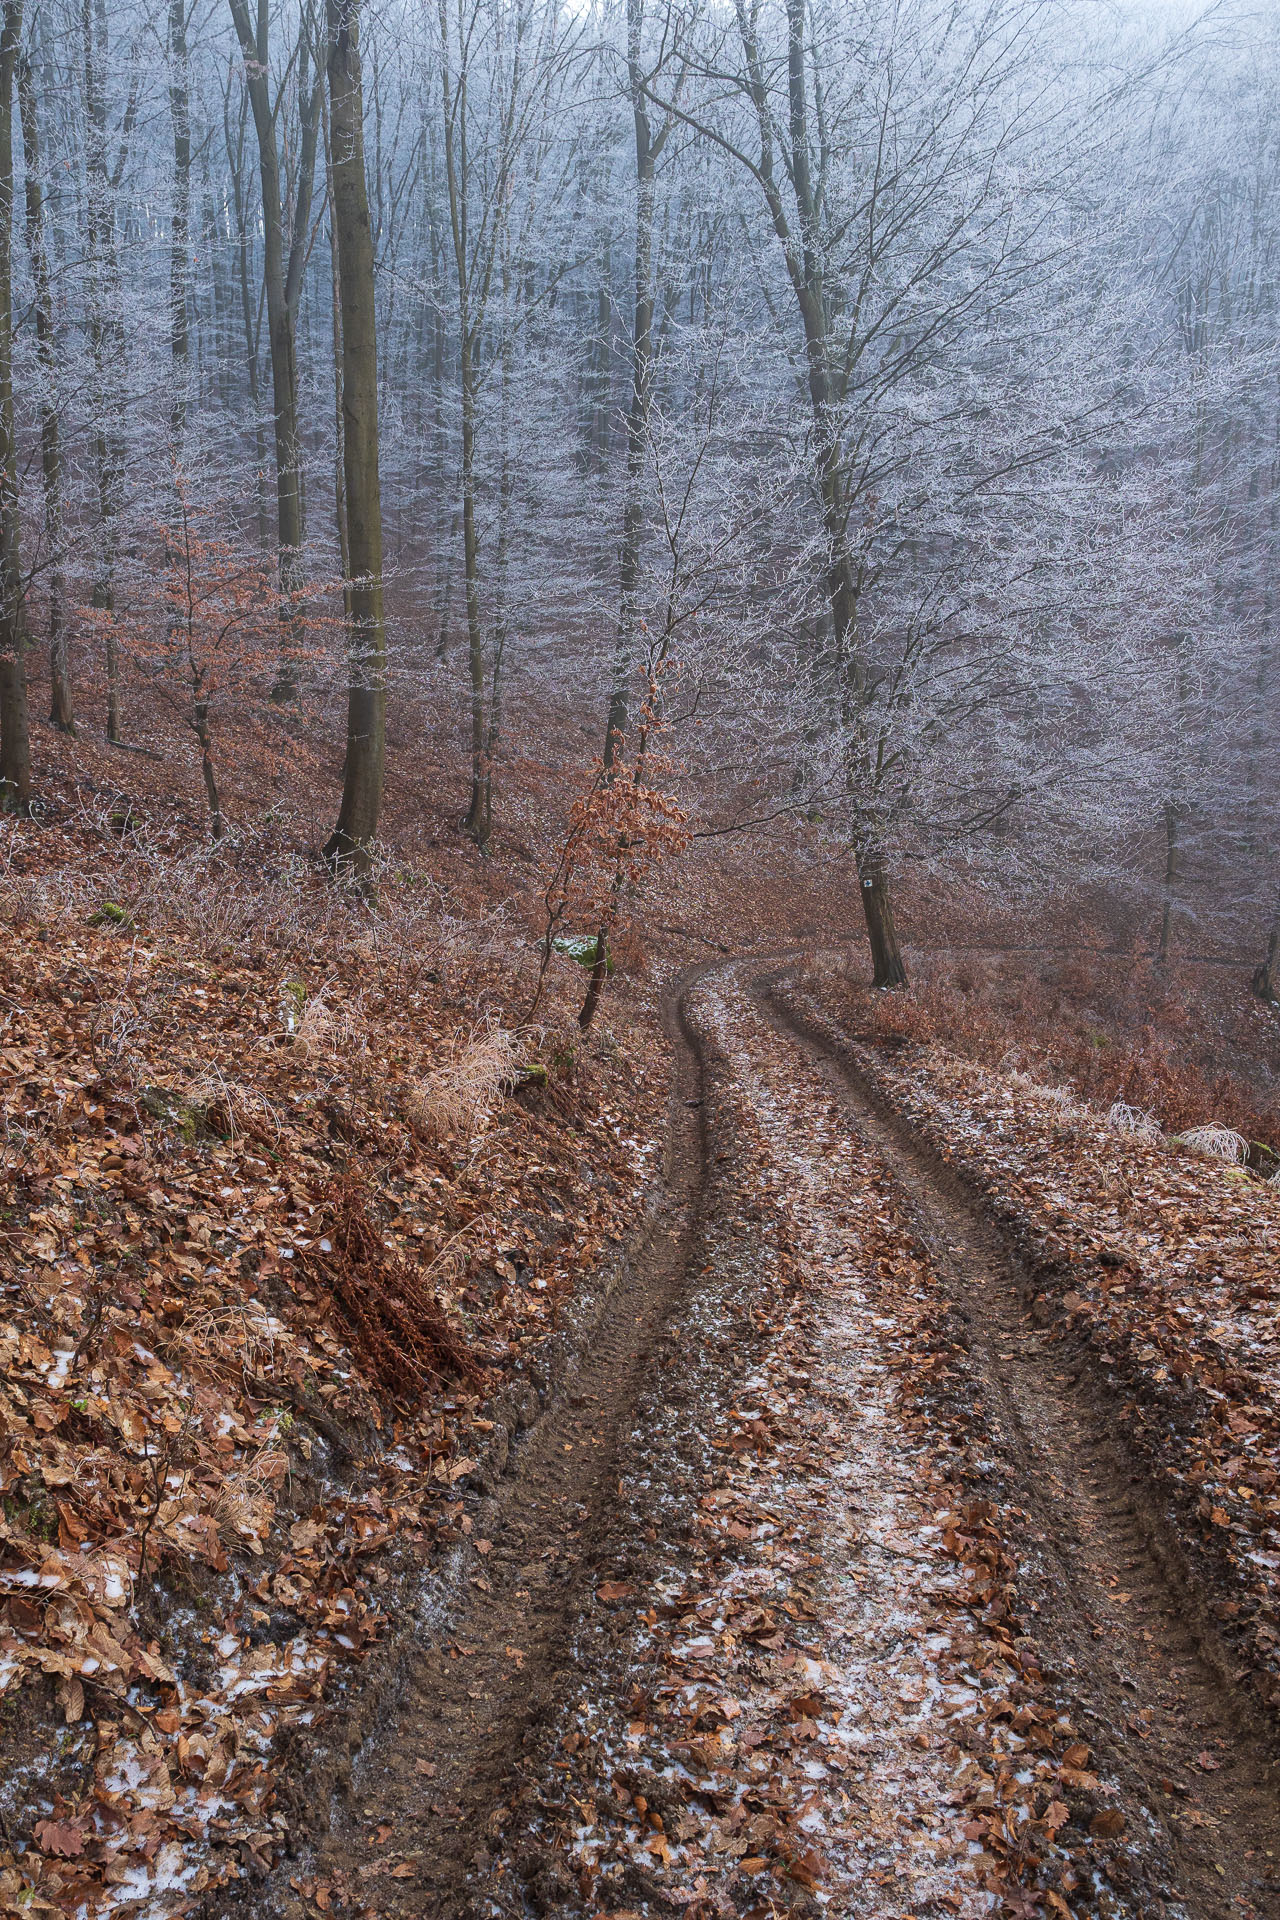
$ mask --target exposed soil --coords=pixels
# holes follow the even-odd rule
[[[1209,1917],[1280,1911],[1280,1775],[1273,1746],[1188,1574],[1173,1532],[1114,1428],[1115,1403],[1085,1357],[1066,1353],[1037,1322],[1031,1278],[953,1171],[927,1148],[859,1072],[854,1058],[808,1027],[792,1008],[770,999],[776,1018],[839,1092],[853,1124],[892,1171],[937,1270],[951,1281],[959,1318],[994,1411],[1003,1460],[1036,1524],[1030,1542],[1039,1592],[1038,1636],[1081,1704],[1099,1750],[1122,1785],[1128,1804],[1147,1813],[1167,1854],[1170,1885],[1160,1891],[1194,1915]]]
[[[667,1011],[676,1059],[664,1184],[626,1280],[612,1291],[572,1387],[513,1450],[495,1506],[475,1513],[476,1557],[436,1644],[421,1653],[385,1734],[370,1741],[313,1857],[288,1863],[256,1897],[255,1912],[310,1913],[314,1890],[339,1883],[347,1909],[381,1916],[662,1911],[697,1902],[636,1871],[615,1882],[607,1899],[547,1868],[546,1826],[531,1808],[530,1780],[559,1765],[571,1686],[611,1694],[625,1723],[630,1630],[600,1619],[599,1584],[624,1573],[645,1591],[644,1553],[677,1555],[696,1506],[697,1435],[752,1367],[751,1235],[725,1199],[735,1156],[746,1151],[719,1080],[733,1073],[775,1167],[780,1217],[789,1184],[810,1213],[839,1205],[829,1104],[880,1164],[950,1302],[993,1442],[990,1481],[1031,1518],[1017,1575],[1045,1670],[1119,1793],[1128,1855],[1106,1887],[1080,1886],[1073,1913],[1255,1920],[1280,1912],[1280,1825],[1274,1757],[1224,1654],[1166,1525],[1116,1438],[1105,1386],[1037,1326],[1019,1262],[962,1185],[865,1083],[855,1062],[772,999],[758,959],[688,975]],[[807,1500],[807,1525],[827,1528],[816,1616],[851,1688],[900,1659],[903,1619],[889,1632],[876,1584],[893,1561],[924,1589],[927,1559],[873,1517],[898,1471],[904,1513],[910,1500],[910,1447],[897,1463],[880,1414],[861,1414],[850,1367],[874,1362],[883,1319],[847,1291],[854,1334],[844,1346],[832,1315],[846,1294],[833,1287],[817,1335],[828,1351],[827,1378],[788,1377],[798,1413],[839,1428],[851,1462],[825,1522],[822,1490]],[[961,1813],[950,1832],[896,1841],[900,1863],[932,1844],[929,1867],[897,1865],[917,1878],[896,1893],[858,1877],[905,1824],[904,1808],[882,1807],[873,1760],[896,1735],[862,1705],[853,1710],[872,1731],[865,1777],[823,1730],[810,1772],[841,1800],[846,1878],[832,1884],[827,1913],[978,1913],[967,1890],[944,1895],[947,1846],[962,1863]],[[711,976],[759,1042],[750,1061],[713,1060],[688,1011],[691,982]],[[919,1829],[955,1762],[923,1709],[911,1722],[920,1790],[906,1811]],[[621,1486],[640,1451],[654,1524]],[[804,1102],[825,1109],[807,1144],[790,1149]],[[744,1895],[704,1911],[779,1912]],[[818,1911],[803,1878],[787,1894],[793,1911]],[[857,1605],[831,1599],[845,1575],[862,1586]],[[839,1255],[845,1223],[833,1220],[828,1245]]]

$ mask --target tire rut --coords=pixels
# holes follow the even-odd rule
[[[675,1057],[661,1204],[651,1208],[648,1223],[581,1354],[572,1386],[512,1448],[496,1509],[484,1522],[491,1539],[432,1644],[410,1663],[393,1718],[356,1759],[349,1789],[304,1866],[293,1860],[282,1876],[318,1881],[339,1876],[384,1920],[407,1913],[439,1920],[473,1912],[472,1880],[502,1843],[510,1785],[527,1738],[554,1704],[566,1646],[608,1542],[619,1460],[664,1329],[694,1267],[703,1174],[702,1067],[676,998],[664,1010]],[[304,1912],[278,1885],[256,1911]]]
[[[859,1070],[855,1051],[841,1047],[776,998],[774,972],[749,982],[762,1009],[825,1076],[856,1130],[891,1171],[939,1277],[950,1287],[971,1359],[987,1397],[1011,1490],[1030,1515],[1037,1639],[1089,1724],[1091,1743],[1121,1786],[1132,1836],[1148,1835],[1169,1884],[1155,1888],[1156,1895],[1197,1920],[1240,1920],[1280,1914],[1280,1783],[1273,1741],[1240,1684],[1146,1478],[1109,1428],[1115,1399],[1087,1360],[1064,1353],[1032,1316],[1030,1277],[979,1203]]]

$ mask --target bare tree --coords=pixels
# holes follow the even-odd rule
[[[286,76],[273,95],[268,0],[258,0],[256,18],[250,15],[248,0],[228,0],[243,59],[245,82],[258,144],[263,245],[263,270],[272,376],[280,586],[286,617],[302,586],[306,524],[302,450],[299,431],[298,314],[311,239],[311,216],[323,76],[312,56],[317,33],[309,4],[302,7]],[[290,90],[296,90],[298,127],[295,165],[282,170],[280,147]],[[291,699],[296,691],[296,673],[289,657],[294,637],[288,631],[276,692],[279,700]]]
[[[21,0],[5,0],[0,26],[0,802],[6,811],[25,812],[30,803],[31,773],[26,677],[26,609],[20,550],[20,519],[13,383],[13,256],[14,170],[13,141],[15,86],[22,26]]]
[[[806,0],[737,0],[731,22],[709,9],[679,43],[683,64],[700,78],[696,97],[683,100],[659,77],[645,84],[651,97],[726,155],[757,194],[776,242],[798,332],[796,371],[806,397],[808,469],[823,534],[815,556],[825,604],[825,628],[811,681],[815,735],[839,747],[846,810],[877,987],[906,980],[894,919],[889,865],[890,827],[884,796],[887,751],[885,673],[870,644],[865,602],[875,571],[868,542],[920,448],[919,437],[902,431],[911,414],[905,393],[937,379],[968,328],[985,327],[1040,264],[1041,203],[1032,171],[1017,174],[1015,155],[1030,168],[1035,133],[1046,155],[1052,143],[1042,128],[1033,131],[1016,87],[1025,66],[1033,7],[1014,0],[972,14],[959,0],[916,0],[910,5],[809,5]]]
[[[501,338],[518,319],[500,297],[517,293],[528,306],[528,248],[535,211],[544,218],[552,193],[538,193],[551,149],[550,109],[576,44],[577,32],[547,0],[438,0],[438,58],[443,118],[442,141],[457,315],[463,577],[468,640],[471,782],[465,829],[485,853],[492,833],[492,762],[499,738],[504,645],[487,646],[481,577],[480,479],[477,448],[482,390],[494,364],[511,369],[500,344],[496,357],[485,352],[495,313]]]
[[[91,606],[108,617],[104,622],[107,687],[106,737],[112,744],[124,745],[120,655],[114,625],[115,575],[125,477],[127,442],[123,381],[126,358],[124,309],[116,205],[136,125],[140,93],[137,65],[133,63],[114,165],[110,161],[106,64],[110,49],[106,0],[81,0],[80,31],[85,132],[85,251],[88,282],[86,305],[93,374],[93,444],[97,514]]]
[[[30,61],[25,52],[20,55],[17,75],[25,166],[26,237],[33,278],[38,367],[40,379],[40,433],[46,582],[47,586],[51,723],[62,732],[75,733],[74,700],[69,662],[58,354],[50,244],[45,207],[36,88]]]
[[[328,0],[328,76],[332,185],[342,348],[342,436],[348,559],[346,600],[349,643],[349,689],[344,787],[337,825],[324,850],[332,866],[366,869],[382,801],[386,744],[386,646],[383,608],[382,543],[378,423],[378,385],[374,261],[364,157],[362,84],[356,0]]]

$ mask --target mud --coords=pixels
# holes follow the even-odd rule
[[[385,1706],[327,1814],[328,1831],[234,1910],[297,1917],[314,1910],[296,1892],[340,1878],[350,1895],[345,1911],[431,1920],[507,1912],[579,1912],[575,1887],[551,1875],[527,1813],[529,1777],[554,1765],[551,1729],[586,1661],[600,1686],[625,1686],[625,1649],[594,1599],[602,1581],[627,1574],[657,1534],[621,1495],[620,1477],[641,1420],[654,1473],[668,1452],[669,1485],[654,1501],[666,1540],[677,1539],[698,1471],[699,1398],[745,1363],[751,1274],[740,1262],[712,1337],[707,1252],[717,1232],[717,1168],[734,1153],[716,1098],[716,1071],[685,1012],[689,987],[693,974],[667,1007],[675,1063],[664,1179],[643,1238],[603,1308],[567,1388],[510,1450],[493,1498],[477,1510],[469,1572],[429,1638],[412,1649],[397,1700]],[[952,1303],[993,1436],[992,1481],[1030,1516],[1022,1577],[1043,1658],[1120,1792],[1133,1848],[1133,1882],[1078,1910],[1213,1920],[1280,1915],[1280,1814],[1274,1753],[1221,1643],[1163,1511],[1119,1441],[1105,1385],[1035,1323],[1030,1276],[974,1198],[875,1093],[856,1058],[780,1001],[759,962],[731,964],[730,978],[764,1011],[800,1069],[819,1072],[852,1128],[886,1166]],[[633,1882],[618,1892],[644,1904],[646,1888]]]
[[[448,1598],[434,1627],[402,1660],[400,1685],[381,1705],[349,1772],[330,1787],[331,1806],[312,1812],[312,1824],[327,1828],[310,1848],[281,1865],[266,1884],[236,1902],[235,1913],[300,1915],[307,1910],[295,1885],[354,1879],[378,1914],[448,1915],[465,1909],[467,1884],[504,1842],[507,1785],[515,1760],[553,1700],[567,1640],[583,1594],[591,1592],[610,1544],[609,1514],[617,1489],[617,1464],[663,1328],[687,1281],[698,1223],[704,1149],[703,1074],[674,996],[665,1013],[675,1058],[662,1180],[643,1229],[589,1334],[540,1418],[510,1444],[493,1499],[476,1509],[464,1585]],[[392,1853],[402,1875],[391,1878]]]
[[[1034,1279],[958,1175],[924,1145],[859,1068],[857,1050],[816,1029],[763,975],[755,983],[781,1025],[839,1093],[853,1125],[893,1173],[937,1272],[949,1283],[966,1344],[991,1408],[1003,1479],[1034,1519],[1027,1548],[1038,1615],[1037,1639],[1065,1682],[1109,1771],[1120,1781],[1132,1830],[1149,1831],[1167,1881],[1151,1890],[1199,1920],[1239,1920],[1240,1913],[1280,1914],[1280,1773],[1273,1741],[1212,1622],[1209,1607],[1183,1557],[1167,1511],[1117,1432],[1114,1397],[1085,1354],[1065,1352],[1036,1314]]]

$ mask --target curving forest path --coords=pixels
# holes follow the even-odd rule
[[[513,1450],[452,1607],[410,1669],[394,1711],[366,1743],[324,1838],[248,1898],[253,1913],[413,1916],[660,1914],[1022,1915],[1261,1920],[1280,1914],[1280,1801],[1270,1737],[1231,1671],[1162,1516],[1120,1443],[1103,1386],[1057,1353],[1033,1318],[1019,1261],[967,1191],[863,1081],[856,1060],[803,1025],[760,958],[711,963],[682,977],[667,1006],[675,1062],[664,1176],[625,1279],[609,1296],[569,1385]]]

